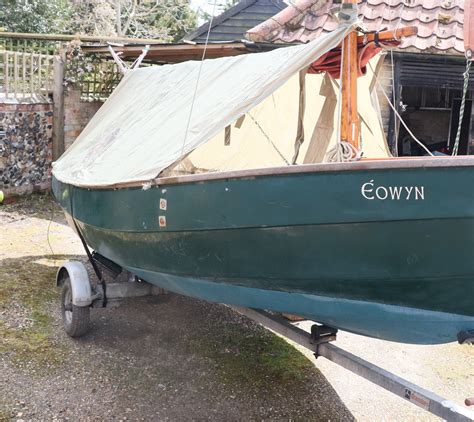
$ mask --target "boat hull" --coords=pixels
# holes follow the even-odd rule
[[[110,259],[150,282],[176,292],[213,301],[298,314],[325,324],[368,336],[402,342],[427,344],[454,341],[458,332],[474,328],[474,265],[471,255],[474,248],[474,200],[465,192],[474,175],[473,167],[440,167],[436,168],[365,169],[354,171],[322,171],[248,177],[236,177],[165,184],[146,190],[139,188],[92,190],[74,187],[54,181],[54,192],[61,204],[77,221],[89,245]]]

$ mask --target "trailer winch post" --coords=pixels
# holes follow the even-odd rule
[[[406,380],[334,345],[329,342],[315,342],[311,334],[293,325],[288,321],[279,316],[263,311],[248,308],[232,307],[236,311],[261,324],[267,328],[314,352],[316,357],[321,356],[368,380],[392,393],[445,420],[456,422],[463,422],[474,421],[474,413],[467,409],[441,397],[436,394]]]

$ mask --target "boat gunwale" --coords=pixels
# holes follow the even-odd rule
[[[236,179],[245,179],[259,177],[316,173],[331,173],[341,171],[345,172],[352,171],[396,169],[468,167],[474,167],[474,156],[462,156],[434,157],[417,157],[366,159],[357,161],[338,163],[328,163],[306,164],[237,170],[204,173],[174,176],[158,177],[154,179],[95,186],[85,185],[76,185],[56,179],[60,182],[80,188],[92,190],[121,189],[143,187],[149,183],[151,188],[166,185],[176,185],[200,182]]]

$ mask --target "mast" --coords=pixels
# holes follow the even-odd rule
[[[474,0],[466,0],[464,7],[464,44],[466,56],[467,59],[474,60],[474,55],[473,57],[474,49]]]
[[[356,30],[352,30],[344,39],[342,45],[342,76],[341,80],[342,88],[341,127],[341,140],[348,142],[359,150],[359,117],[357,108],[357,104],[358,50],[358,35]],[[357,8],[357,0],[343,0],[342,8],[349,11]]]

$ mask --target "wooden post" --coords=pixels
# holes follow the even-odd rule
[[[38,55],[38,92],[37,90],[38,95],[40,95],[42,90],[42,55],[40,52]]]
[[[357,105],[358,49],[358,37],[357,33],[354,29],[343,41],[342,50],[342,91],[341,124],[341,140],[351,143],[355,148],[359,149],[359,119]],[[357,0],[344,0],[342,5],[347,4],[357,5]]]
[[[22,82],[21,87],[23,98],[25,98],[27,91],[26,87],[27,87],[26,68],[26,56],[27,58],[25,51],[23,51],[21,56],[22,60]]]
[[[13,84],[14,90],[14,98],[17,99],[18,97],[18,52],[14,52],[13,55],[14,55],[13,66],[13,70],[14,86]]]
[[[53,160],[57,160],[61,156],[65,149],[64,140],[64,85],[63,85],[65,74],[65,54],[63,50],[61,50],[60,54],[54,57],[53,76],[54,80],[53,87]]]
[[[34,54],[32,51],[30,54],[30,94],[32,95],[34,91]]]
[[[9,55],[7,50],[5,50],[4,53],[4,85],[5,95],[7,99],[9,95]]]

